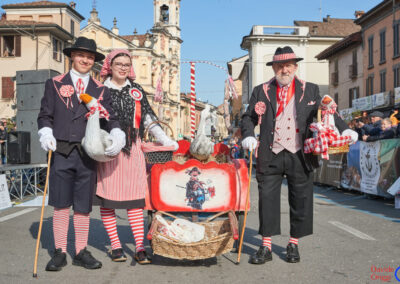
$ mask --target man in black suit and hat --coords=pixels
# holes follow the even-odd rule
[[[105,129],[110,132],[109,137],[113,144],[106,149],[105,154],[112,156],[117,155],[125,144],[125,134],[121,129],[111,107],[111,100],[108,88],[88,75],[95,62],[102,61],[106,57],[97,51],[96,41],[83,37],[79,37],[72,47],[63,49],[64,54],[71,58],[72,68],[68,73],[47,80],[45,87],[45,92],[41,102],[41,108],[38,117],[38,131],[42,148],[46,151],[54,151],[51,162],[49,182],[49,205],[54,206],[53,225],[55,248],[53,256],[46,266],[46,271],[58,271],[67,264],[66,255],[70,205],[73,207],[74,214],[73,218],[75,235],[75,246],[76,254],[73,260],[74,265],[82,266],[88,269],[96,269],[102,266],[101,262],[95,259],[86,248],[88,240],[89,226],[89,216],[92,206],[92,197],[95,189],[96,177],[96,162],[88,157],[81,145],[81,141],[85,134],[87,121],[85,115],[88,111],[85,105],[80,102],[79,95],[83,93],[87,93],[98,100],[109,113],[109,121],[104,121]]]
[[[259,218],[260,222],[259,233],[262,237],[262,244],[257,252],[251,257],[250,262],[254,264],[260,264],[272,260],[271,247],[271,236],[280,234],[280,194],[282,182],[285,175],[288,183],[288,195],[290,211],[290,236],[286,258],[287,262],[292,263],[299,262],[298,239],[313,233],[313,169],[319,166],[316,155],[304,153],[304,141],[313,136],[309,128],[317,114],[321,99],[317,85],[303,81],[295,76],[298,67],[297,62],[303,59],[296,56],[291,47],[277,48],[272,61],[267,63],[267,66],[272,66],[275,76],[268,82],[255,87],[252,94],[248,107],[242,118],[241,129],[243,139],[242,144],[243,148],[258,151],[256,177],[258,182],[259,196]],[[342,134],[351,136],[352,142],[356,142],[358,138],[357,133],[349,129],[344,121],[335,112],[334,117],[336,126]],[[260,137],[259,146],[255,136],[254,127],[260,123]]]

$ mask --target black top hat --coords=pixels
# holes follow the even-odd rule
[[[197,167],[193,167],[188,173],[188,175],[190,175],[194,172],[197,172],[200,176],[201,173]]]
[[[94,54],[95,56],[95,62],[101,61],[106,57],[101,53],[97,52],[97,46],[95,41],[91,39],[89,39],[85,37],[78,37],[73,46],[66,48],[63,49],[63,52],[66,56],[71,57],[71,52],[79,50],[89,52]]]
[[[297,62],[303,60],[303,58],[297,57],[290,46],[286,46],[282,48],[280,47],[277,48],[273,57],[273,60],[267,63],[266,65],[268,66],[272,66],[274,62],[275,63],[281,63],[291,61],[295,61]]]

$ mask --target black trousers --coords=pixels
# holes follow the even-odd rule
[[[312,234],[313,230],[313,173],[307,171],[300,151],[294,154],[285,150],[275,155],[268,165],[263,165],[263,172],[257,172],[257,177],[259,193],[259,219],[260,223],[259,232],[262,236],[267,237],[281,234],[280,223],[280,205],[281,187],[284,175],[286,175],[288,186],[288,198],[290,210],[290,236],[298,238]]]
[[[74,147],[72,151],[67,156],[58,152],[54,152],[51,163],[49,182],[49,205],[59,208],[66,208],[72,205],[75,212],[84,213],[84,214],[92,212],[92,205],[93,195],[96,184],[96,162],[86,155],[85,153],[81,154],[78,148]]]

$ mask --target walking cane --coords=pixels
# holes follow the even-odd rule
[[[238,255],[236,264],[239,264],[240,262],[241,253],[244,236],[244,234],[246,226],[247,215],[249,203],[250,189],[251,182],[252,168],[252,164],[253,150],[251,150],[250,153],[250,160],[249,175],[249,179],[247,192],[245,206],[245,212],[244,216],[243,227],[241,233],[238,251]]]
[[[43,198],[41,210],[41,214],[39,228],[37,238],[36,247],[34,264],[33,275],[34,278],[37,278],[37,266],[38,254],[42,228],[44,211],[46,195],[48,186],[49,174],[51,157],[52,155],[52,150],[49,150],[48,155],[47,171],[46,178],[45,186],[43,196]]]

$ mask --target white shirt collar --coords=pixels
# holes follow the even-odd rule
[[[117,86],[111,81],[111,77],[109,77],[104,81],[104,85],[108,87],[109,88],[118,90],[122,90],[122,88],[128,85],[130,86],[131,85],[129,80],[127,78],[125,82],[122,86]]]
[[[85,92],[88,85],[90,77],[90,76],[89,72],[84,74],[79,72],[72,68],[71,67],[70,74],[71,78],[75,89],[76,87],[76,85],[79,78],[81,78],[83,82],[85,88],[84,90]]]

